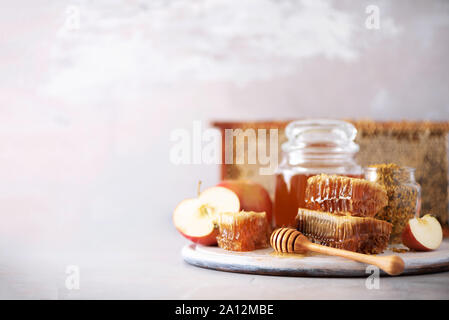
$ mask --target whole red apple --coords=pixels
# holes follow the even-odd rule
[[[263,186],[257,183],[247,180],[224,180],[218,184],[218,186],[227,188],[233,191],[238,197],[240,201],[240,210],[249,211],[262,212],[266,212],[267,219],[270,225],[272,224],[272,202],[268,192]]]

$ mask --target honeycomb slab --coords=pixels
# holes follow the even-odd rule
[[[372,217],[380,210],[387,205],[388,201],[386,190],[379,184],[362,179],[342,176],[321,174],[309,178],[307,182],[305,201],[305,207],[308,209],[347,215],[362,217]]]
[[[266,214],[265,212],[248,212],[242,211],[240,212],[231,212],[221,213],[218,215],[217,222],[219,229],[219,234],[217,237],[218,246],[226,250],[235,251],[249,251],[269,247],[269,238],[271,233],[271,229],[267,221]]]
[[[332,247],[361,253],[372,254],[381,253],[387,248],[392,227],[390,223],[372,218],[362,217],[357,217],[346,215],[337,215],[325,212],[303,209],[299,208],[297,218],[296,216],[297,230],[307,236],[313,242]]]

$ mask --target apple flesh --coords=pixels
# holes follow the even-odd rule
[[[265,212],[268,221],[271,226],[272,224],[272,202],[269,194],[265,188],[261,185],[257,183],[247,180],[224,180],[217,185],[228,189],[233,191],[238,197],[240,202],[240,210],[246,211]]]
[[[434,217],[428,214],[421,218],[415,218],[411,219],[406,227],[403,232],[402,237],[402,241],[404,245],[411,249],[419,251],[429,251],[437,249],[440,245],[442,241],[443,237],[442,228],[438,220]]]
[[[181,201],[174,210],[173,217],[173,222],[177,230],[186,238],[195,243],[206,245],[215,245],[217,242],[216,238],[218,231],[215,222],[216,217],[219,212],[238,212],[240,207],[240,203],[237,195],[230,190],[222,187],[213,187],[205,190],[196,198],[188,199]]]

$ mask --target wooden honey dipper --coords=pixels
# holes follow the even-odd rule
[[[308,251],[317,252],[323,254],[343,257],[349,259],[368,264],[377,266],[388,274],[391,275],[398,275],[404,271],[404,261],[399,257],[395,255],[383,256],[377,256],[358,253],[346,250],[329,247],[313,243],[305,236],[295,229],[289,228],[281,228],[275,230],[271,235],[270,241],[271,245],[275,251],[286,253],[305,253]]]

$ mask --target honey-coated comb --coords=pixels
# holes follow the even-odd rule
[[[387,248],[392,227],[388,222],[372,218],[362,217],[356,217],[345,215],[336,215],[325,212],[316,211],[300,208],[296,217],[297,229],[312,241],[326,246],[363,253],[381,253]]]
[[[217,237],[218,246],[226,250],[235,251],[249,251],[269,247],[269,237],[271,232],[271,228],[268,223],[265,212],[248,212],[242,211],[240,212],[231,212],[219,213],[217,221],[219,229],[219,234]]]
[[[362,179],[333,175],[328,175],[323,174],[311,177],[307,180],[305,199],[305,205],[308,209],[341,214],[363,217],[372,217],[381,209],[387,205],[388,201],[387,194],[384,188],[379,184]]]

